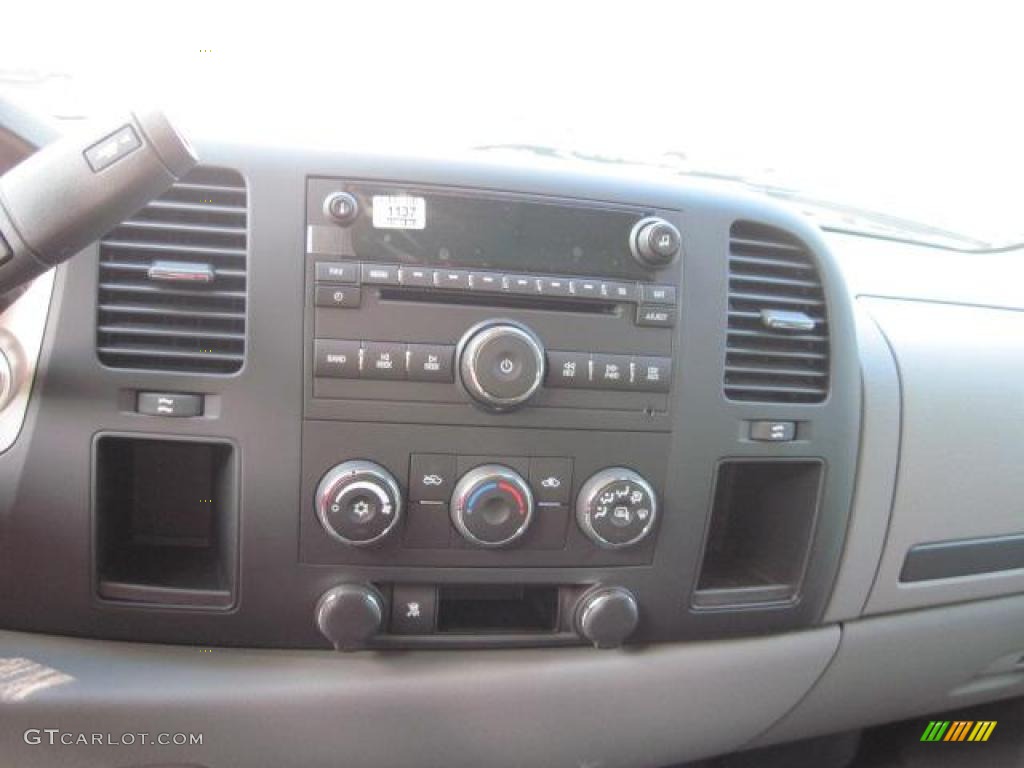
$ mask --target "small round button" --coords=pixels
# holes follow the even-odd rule
[[[463,385],[475,400],[495,410],[505,410],[524,403],[537,391],[543,378],[545,362],[543,348],[539,340],[532,332],[516,324],[506,323],[489,323],[469,330],[460,345],[460,372]]]
[[[324,213],[342,226],[347,226],[354,222],[359,212],[359,204],[357,198],[348,192],[336,192],[329,195],[324,202]]]
[[[672,262],[681,249],[681,236],[679,230],[669,222],[659,217],[649,217],[642,220],[635,225],[631,234],[630,243],[634,257],[644,265],[657,268],[665,266]]]
[[[401,513],[401,495],[397,483],[387,470],[374,463],[365,461],[349,461],[335,467],[325,474],[317,489],[315,502],[317,515],[326,532],[336,539],[352,546],[364,546],[375,543],[389,534],[397,524]]]
[[[657,515],[657,501],[654,491],[642,476],[632,470],[616,467],[603,470],[595,474],[582,486],[577,499],[576,513],[579,526],[587,536],[601,547],[614,549],[628,547],[638,543],[648,535],[652,529]]]
[[[465,539],[476,545],[486,547],[501,547],[512,543],[526,532],[533,515],[533,497],[529,486],[519,474],[507,467],[499,465],[485,465],[471,470],[459,480],[453,492],[451,507],[452,522]]]

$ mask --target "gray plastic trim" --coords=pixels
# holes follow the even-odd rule
[[[840,650],[828,670],[807,697],[780,722],[748,746],[760,746],[842,731],[947,710],[956,711],[982,702],[1024,694],[1024,666],[1018,663],[1024,653],[1024,596],[1006,598],[855,621],[843,626]]]
[[[913,547],[907,554],[900,576],[901,582],[912,582],[1002,571],[1024,568],[1024,535],[940,542],[924,544]]]
[[[900,573],[910,548],[926,543],[1024,534],[1021,500],[1024,496],[1024,399],[1019,396],[1019,383],[1024,380],[1024,312],[937,303],[876,299],[862,299],[886,336],[896,356],[904,399],[899,470],[891,523],[876,582],[865,612],[879,613],[1008,594],[1024,590],[1024,569],[901,584]]]
[[[663,645],[630,652],[575,649],[334,654],[330,652],[209,649],[96,641],[0,631],[0,735],[5,762],[25,768],[73,761],[77,768],[181,763],[254,768],[288,765],[477,768],[575,766],[654,768],[733,750],[766,728],[803,697],[831,660],[839,643],[839,628],[830,627],[778,636],[681,645]],[[23,732],[30,728],[54,728],[71,733],[203,733],[202,747],[26,745]]]
[[[862,403],[860,448],[847,542],[830,602],[824,617],[826,623],[860,617],[875,578],[889,523],[898,466],[901,410],[898,372],[891,352],[882,334],[864,306],[854,306],[862,381]]]

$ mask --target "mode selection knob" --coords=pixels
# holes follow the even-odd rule
[[[633,255],[643,265],[655,268],[664,267],[673,261],[681,249],[681,234],[673,224],[659,217],[648,217],[638,222],[633,228],[630,239],[630,244]]]
[[[637,544],[649,535],[654,525],[657,514],[657,500],[654,491],[648,482],[635,471],[620,467],[603,469],[588,479],[581,488],[577,498],[576,513],[579,526],[590,539],[603,548],[623,548]]]
[[[523,404],[538,391],[544,378],[545,362],[544,348],[537,336],[525,326],[505,321],[488,321],[469,330],[459,344],[459,367],[462,384],[470,395],[479,403],[493,410],[507,410]]]
[[[629,590],[619,587],[598,587],[582,595],[577,605],[575,617],[576,628],[578,633],[599,648],[618,648],[634,633],[639,621],[639,609],[636,599]]]
[[[362,647],[382,628],[384,617],[384,601],[379,592],[371,586],[359,584],[343,584],[326,591],[320,598],[316,606],[315,617],[318,629],[338,650],[352,650]]]
[[[315,496],[316,514],[327,533],[343,543],[354,546],[367,546],[384,538],[397,526],[402,510],[402,499],[399,487],[393,476],[383,467],[370,461],[356,460],[342,463],[329,470],[320,481]]]
[[[493,548],[506,546],[518,539],[526,532],[532,519],[534,508],[533,496],[528,484],[516,471],[501,465],[484,465],[471,470],[460,479],[453,492],[450,514],[453,524],[463,537],[477,546]]]

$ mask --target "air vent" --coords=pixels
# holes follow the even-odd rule
[[[234,170],[199,166],[157,199],[106,235],[100,242],[97,348],[100,361],[110,367],[224,374],[238,371],[243,364],[245,348],[247,235],[247,195],[244,179]]]
[[[727,356],[724,383],[725,395],[732,400],[757,402],[816,403],[826,399],[829,383],[829,336],[826,304],[816,264],[807,246],[787,232],[752,222],[735,222],[730,233]]]

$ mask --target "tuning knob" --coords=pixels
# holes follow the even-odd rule
[[[664,267],[671,263],[679,252],[681,247],[681,236],[679,230],[666,220],[659,217],[648,217],[638,222],[633,228],[630,239],[630,244],[633,255],[643,265],[655,268]]]
[[[465,539],[478,546],[492,548],[507,546],[522,536],[528,528],[532,518],[534,506],[533,495],[526,481],[512,469],[499,465],[485,465],[471,470],[459,480],[453,492],[451,506],[451,517],[453,524]]]
[[[372,462],[357,460],[342,463],[329,470],[320,481],[315,496],[315,511],[327,534],[350,546],[367,546],[380,541],[393,531],[401,516],[402,500],[400,489],[393,476],[384,468]]]
[[[619,587],[598,587],[584,594],[578,602],[575,617],[576,628],[579,634],[591,642],[596,648],[618,648],[635,632],[639,619],[639,611],[636,599],[629,590]]]
[[[533,396],[539,388],[544,377],[545,359],[543,346],[538,337],[525,327],[509,322],[488,321],[469,330],[459,344],[459,366],[461,381],[467,392],[479,403],[492,410],[508,410],[523,404]]]
[[[379,592],[372,587],[360,584],[342,584],[325,592],[317,602],[315,616],[318,629],[338,650],[352,650],[364,647],[369,639],[379,632],[383,624],[384,614],[384,601]]]

